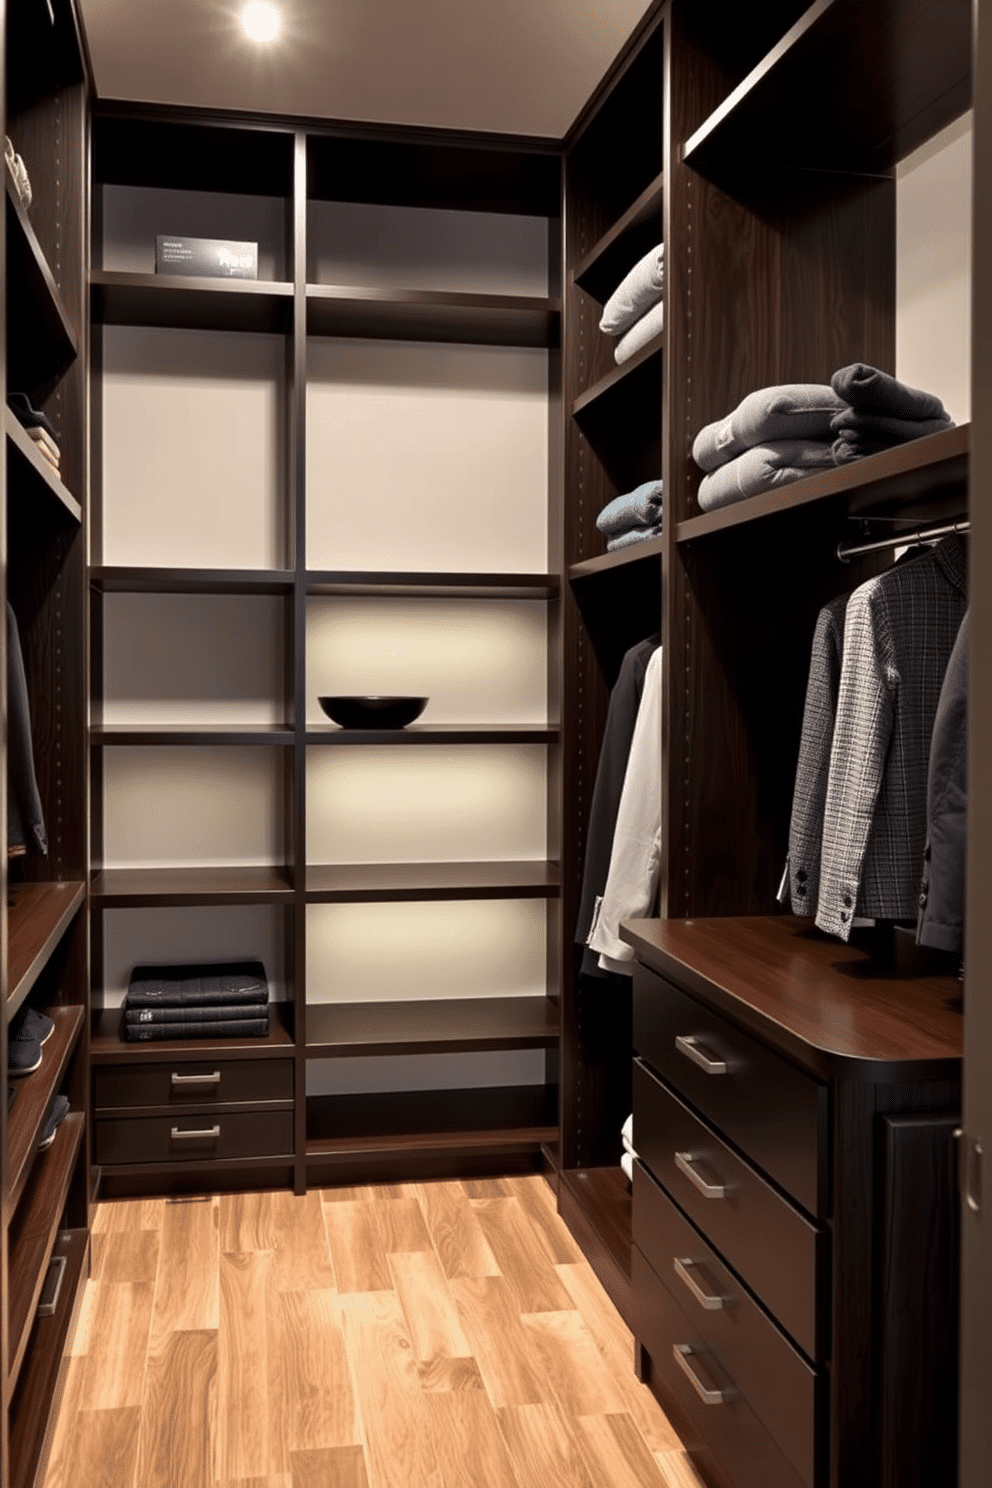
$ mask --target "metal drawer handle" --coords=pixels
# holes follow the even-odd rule
[[[700,1047],[696,1036],[676,1036],[675,1041],[676,1049],[710,1075],[718,1075],[727,1073],[728,1067],[726,1060],[711,1057]]]
[[[217,1140],[220,1135],[220,1125],[215,1125],[208,1129],[192,1130],[183,1130],[173,1127],[170,1132],[172,1141],[181,1140]]]
[[[221,1079],[221,1071],[215,1071],[209,1074],[195,1074],[183,1075],[176,1072],[171,1072],[171,1087],[178,1088],[192,1086],[219,1086]]]
[[[67,1256],[63,1254],[52,1256],[35,1315],[41,1319],[55,1315],[66,1270]]]
[[[730,1398],[733,1392],[730,1390],[709,1388],[704,1385],[689,1362],[695,1351],[687,1344],[673,1344],[673,1356],[679,1367],[690,1382],[702,1402],[708,1405],[716,1405],[724,1403]]]
[[[695,1158],[693,1154],[684,1152],[674,1152],[674,1160],[677,1167],[693,1184],[704,1197],[714,1199],[721,1199],[727,1196],[727,1185],[720,1183],[708,1183],[694,1167]]]
[[[676,1257],[674,1261],[674,1270],[680,1279],[703,1308],[707,1310],[717,1310],[726,1307],[728,1299],[723,1296],[705,1291],[700,1287],[689,1269],[699,1264],[690,1258],[680,1259]]]

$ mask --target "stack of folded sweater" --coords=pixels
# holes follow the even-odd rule
[[[258,961],[204,965],[137,966],[132,973],[124,1005],[123,1036],[127,1041],[264,1037],[269,1031],[268,989],[264,966]]]
[[[613,351],[616,363],[623,364],[663,329],[664,245],[659,243],[640,259],[628,273],[604,305],[599,329],[606,334],[620,337]]]
[[[700,484],[697,499],[702,510],[710,511],[834,465],[832,419],[847,407],[832,387],[818,383],[770,386],[750,393],[728,417],[705,426],[695,438],[692,453],[697,464],[707,473]]]
[[[880,370],[862,363],[856,363],[835,371],[830,384],[846,405],[830,422],[834,440],[832,450],[835,463],[841,465],[915,439],[955,427],[941,400],[934,395],[908,386]]]
[[[632,491],[614,498],[600,513],[596,521],[597,529],[607,538],[607,551],[614,551],[661,535],[663,514],[663,483],[659,480],[644,482]]]

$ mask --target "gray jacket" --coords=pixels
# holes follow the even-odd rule
[[[962,538],[951,537],[926,554],[891,569],[858,588],[847,603],[841,677],[825,807],[817,926],[847,941],[854,916],[915,921],[927,824],[927,781],[931,735],[946,669],[966,608],[966,553]]]
[[[788,865],[791,906],[794,914],[815,915],[818,900],[824,812],[842,664],[845,613],[848,599],[846,594],[828,603],[820,612],[814,632],[790,824]]]
[[[967,789],[967,704],[969,637],[969,613],[965,614],[948,664],[934,726],[930,756],[927,809],[928,827],[919,900],[917,942],[930,947],[960,954],[963,947]]]

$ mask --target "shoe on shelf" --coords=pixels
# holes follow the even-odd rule
[[[39,1144],[39,1150],[44,1150],[51,1146],[54,1141],[57,1129],[70,1111],[70,1102],[66,1096],[59,1094],[54,1099],[47,1115]]]
[[[8,1075],[14,1077],[31,1074],[39,1068],[42,1062],[42,1053],[41,1044],[37,1039],[15,1038],[8,1041]]]
[[[26,394],[16,391],[10,391],[7,395],[7,403],[20,424],[26,429],[42,429],[57,442],[59,437],[58,432],[51,420],[41,411],[34,408]]]
[[[44,1045],[54,1031],[54,1021],[47,1015],[29,1006],[25,1006],[10,1024],[9,1036],[11,1040],[34,1040]]]

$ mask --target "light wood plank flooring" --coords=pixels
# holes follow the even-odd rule
[[[698,1488],[698,1481],[667,1419],[632,1372],[633,1340],[555,1210],[554,1196],[542,1177],[473,1181],[223,1196],[198,1200],[116,1202],[99,1206],[94,1226],[92,1279],[87,1283],[44,1488],[385,1488]]]

